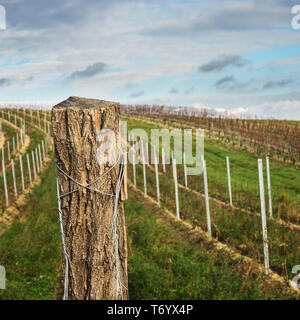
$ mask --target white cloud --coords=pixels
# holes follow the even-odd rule
[[[285,101],[270,102],[266,102],[262,104],[258,105],[251,106],[247,108],[249,114],[255,115],[266,118],[274,117],[278,119],[295,120],[300,120],[300,101],[298,100],[283,100]]]
[[[203,104],[196,102],[197,103],[193,103],[192,106],[193,108],[200,109],[209,109],[211,108]]]
[[[179,1],[165,0],[163,7],[160,1],[138,0],[82,0],[66,1],[54,0],[50,2],[31,0],[10,1],[2,0],[8,3],[15,3],[14,15],[9,22],[7,31],[0,33],[1,53],[1,67],[0,78],[11,79],[10,86],[1,91],[1,99],[55,99],[68,94],[93,97],[123,102],[127,99],[132,102],[159,103],[170,105],[183,105],[216,108],[241,113],[245,110],[260,114],[262,109],[272,116],[298,114],[294,107],[298,95],[290,95],[294,98],[272,95],[271,89],[268,97],[258,90],[246,91],[247,80],[234,73],[238,86],[229,92],[216,92],[206,86],[210,79],[213,86],[217,79],[210,75],[197,73],[197,68],[222,54],[244,57],[250,52],[299,43],[299,33],[289,30],[290,5],[284,0],[267,0],[263,3],[257,0],[243,1]],[[108,66],[108,71],[93,78],[77,79],[71,84],[64,80],[71,74],[84,69],[100,61]],[[259,70],[253,64],[253,70],[246,70],[249,75],[254,69],[263,81],[278,81],[271,70],[262,65]],[[176,95],[156,91],[156,87],[146,86],[153,80],[160,81],[163,86],[180,90]],[[277,59],[277,66],[299,65],[299,58]],[[26,63],[6,66],[4,61],[11,58],[15,61],[28,60]],[[295,101],[289,106],[293,112],[289,112],[287,104],[279,104],[283,101]],[[156,35],[145,34],[145,29],[156,31]],[[129,96],[142,92],[147,94],[134,98]],[[274,102],[278,104],[277,108],[268,106],[265,100],[274,106]],[[126,86],[129,82],[134,84],[130,91]],[[187,92],[186,88],[195,88],[188,94],[180,94]],[[227,74],[220,74],[220,78]]]

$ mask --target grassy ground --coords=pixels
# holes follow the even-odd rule
[[[260,216],[252,215],[221,205],[214,201],[210,201],[211,210],[212,232],[213,236],[223,242],[238,249],[241,253],[255,259],[259,262],[263,263],[261,220]],[[275,220],[268,219],[268,234],[270,257],[270,264],[272,269],[287,278],[294,277],[291,273],[292,267],[299,264],[300,251],[299,242],[300,237],[299,232],[291,231],[281,226]],[[241,181],[241,175],[246,180],[249,187],[239,194],[239,207],[248,208],[252,204],[252,211],[260,212],[259,203],[256,160],[254,154],[233,150],[231,158],[236,160],[232,162],[232,171],[238,171],[239,175],[232,174],[233,186]],[[226,169],[225,163],[227,147],[208,141],[205,145],[205,157],[207,161],[208,173],[209,194],[217,198],[223,198],[215,191],[221,191],[220,186],[223,186],[223,192],[227,191]],[[207,231],[204,199],[190,192],[180,189],[179,200],[181,218],[189,221],[196,226],[200,226]],[[299,176],[299,172],[292,166],[277,162],[278,169],[272,172],[273,190],[280,185],[284,186],[291,180],[290,187],[298,190],[299,186],[295,184],[295,179]],[[163,205],[175,213],[176,209],[175,205],[174,186],[171,166],[167,166],[167,173],[160,177],[161,200]],[[156,185],[155,174],[147,169],[147,186],[149,195],[156,199]],[[203,192],[203,176],[188,176],[189,185],[192,189]],[[128,125],[129,130],[140,126],[149,132],[153,126],[135,121],[129,120]],[[139,189],[143,191],[143,178],[142,165],[137,165],[137,180]],[[184,185],[183,167],[178,165],[179,181]],[[296,222],[285,211],[285,215],[279,215],[289,221]],[[299,218],[300,211],[296,210],[294,214]],[[130,164],[129,174],[132,179],[132,169]],[[238,200],[234,198],[234,204]],[[277,200],[273,200],[274,205]],[[252,199],[251,192],[254,194]]]
[[[263,263],[263,252],[262,241],[261,218],[258,216],[252,215],[225,207],[211,201],[210,205],[211,213],[212,233],[215,238],[237,249],[243,254],[253,258],[259,263]],[[270,258],[270,264],[272,269],[288,279],[294,276],[291,273],[292,267],[299,264],[300,250],[299,244],[300,234],[296,232],[289,230],[281,226],[273,220],[268,220],[268,234]],[[195,226],[200,226],[203,230],[207,230],[207,224],[205,210],[205,203],[204,199],[190,192],[180,189],[179,199],[180,213],[181,218],[188,221]],[[176,210],[173,179],[166,174],[160,176],[160,187],[161,201],[162,205],[170,210],[175,214]],[[152,198],[156,199],[156,181],[154,172],[147,169],[147,189],[148,193]],[[137,186],[139,190],[144,190],[142,165],[136,165]],[[132,181],[132,170],[130,166],[129,171],[129,176]]]
[[[60,235],[57,212],[56,197],[56,168],[53,161],[50,167],[46,172],[41,174],[42,184],[36,187],[26,206],[20,208],[22,215],[0,239],[0,264],[5,266],[7,274],[7,290],[0,290],[0,299],[54,299],[59,280],[60,252]]]
[[[281,287],[265,282],[263,274],[257,275],[246,269],[242,263],[230,260],[226,254],[217,254],[207,249],[198,239],[189,237],[181,226],[170,222],[156,206],[146,201],[134,191],[130,189],[129,200],[125,202],[125,209],[128,234],[128,263],[130,299],[292,299],[292,297],[283,293]],[[29,197],[27,205],[21,208],[22,215],[0,239],[0,265],[5,266],[7,274],[7,290],[0,290],[0,299],[61,299],[62,281],[60,272],[61,260],[61,241],[58,218],[56,192],[56,167],[53,161],[49,168],[41,174],[42,184],[34,189],[33,193]],[[259,221],[249,219],[245,216],[240,217],[238,225],[232,223],[233,215],[225,211],[212,207],[214,223],[225,226],[222,232],[213,227],[214,235],[232,245],[237,246],[246,241],[261,250],[261,235],[238,233],[243,228],[250,231],[253,226],[259,225]],[[190,195],[180,194],[180,204],[187,208],[182,212],[190,222],[205,227],[204,205]],[[162,182],[162,194],[166,195],[164,204],[174,210],[173,190],[167,175]],[[155,198],[155,176],[149,173],[149,192]],[[285,262],[283,254],[276,254],[280,259],[276,263],[281,271],[284,266],[290,266],[291,261]],[[278,237],[278,241],[290,241],[289,234],[283,233],[283,239]],[[297,241],[296,237],[289,244],[292,249]],[[298,256],[296,252],[290,253],[293,259]],[[232,239],[233,228],[238,237]],[[142,188],[140,177],[137,183]],[[139,167],[138,177],[142,176]],[[282,252],[285,248],[279,247]]]
[[[233,262],[224,254],[216,254],[206,250],[198,239],[190,239],[183,228],[179,224],[175,225],[164,219],[160,210],[148,202],[144,202],[143,198],[132,192],[129,199],[125,204],[126,216],[129,238],[129,291],[131,299],[253,299],[287,299],[292,297],[282,295],[280,287],[264,285],[263,277],[247,274],[243,265],[237,262]]]
[[[205,157],[207,164],[209,191],[210,196],[229,202],[226,165],[226,156],[230,156],[231,177],[233,196],[233,204],[256,212],[260,212],[260,208],[258,182],[257,156],[246,151],[234,149],[214,140],[210,140],[205,136]],[[273,196],[273,211],[275,217],[279,217],[287,221],[295,223],[300,223],[300,186],[298,182],[300,179],[300,172],[295,166],[275,161],[270,161],[272,190]],[[148,134],[148,138],[152,137],[150,133],[154,126],[140,121],[124,118],[127,122],[129,131],[135,128],[143,128]],[[189,186],[194,189],[203,192],[203,184],[201,176],[188,176]],[[184,184],[183,168],[182,165],[178,165],[178,173],[179,181]],[[266,182],[266,169],[264,169],[265,177]],[[265,190],[267,200],[267,187]],[[264,168],[266,167],[264,160]]]
[[[26,122],[27,127],[26,130],[26,134],[30,136],[30,143],[27,149],[25,154],[22,156],[25,187],[29,185],[29,175],[27,163],[26,155],[29,154],[30,162],[31,166],[32,178],[33,176],[32,151],[36,148],[39,143],[44,139],[43,133],[34,127],[27,123]],[[7,147],[5,151],[6,167],[6,176],[10,203],[15,200],[11,163],[8,159],[7,152]],[[21,180],[21,171],[19,158],[12,154],[10,158],[14,159],[17,188],[18,194],[22,193]],[[0,208],[5,211],[5,205],[4,184],[2,172],[2,168],[1,167],[0,180]],[[17,131],[12,128],[8,126],[3,125],[3,129],[7,135],[10,141],[10,147],[11,153],[13,150],[12,137],[15,136],[15,141],[16,147],[16,135]],[[13,117],[10,119],[14,119]]]
[[[241,265],[228,259],[224,254],[217,255],[206,250],[197,239],[190,240],[183,229],[165,220],[157,208],[130,190],[130,199],[125,202],[126,221],[128,232],[129,257],[128,264],[130,299],[288,299],[292,297],[283,295],[280,288],[276,287],[265,286],[262,277],[247,274]],[[61,248],[59,227],[56,202],[56,190],[55,185],[56,169],[54,161],[47,171],[41,175],[43,181],[41,186],[35,188],[26,206],[21,209],[22,215],[0,239],[0,265],[6,266],[7,276],[7,290],[0,290],[0,299],[56,299],[61,297],[62,282],[59,273],[61,258]]]

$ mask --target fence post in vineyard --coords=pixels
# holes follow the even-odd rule
[[[27,154],[27,162],[28,170],[29,178],[30,186],[32,183],[32,177],[31,172],[30,161],[29,154]]]
[[[157,199],[158,205],[160,208],[160,193],[159,178],[158,163],[158,159],[157,154],[155,146],[154,148],[155,168],[156,178],[157,194]]]
[[[265,274],[268,275],[269,273],[269,251],[268,247],[267,230],[266,214],[265,201],[264,187],[263,168],[262,159],[258,159],[258,163],[259,181],[260,198],[261,204],[261,210],[262,226],[263,240],[264,256]]]
[[[162,148],[162,158],[163,172],[165,173],[166,172],[165,161],[165,154],[163,146]]]
[[[173,158],[173,154],[172,153],[173,163],[172,161],[173,171],[174,185],[175,189],[175,193],[176,209],[176,213],[177,219],[180,219],[179,204],[178,189],[177,172],[176,160],[177,159]]]
[[[36,165],[37,169],[37,173],[41,172],[40,171],[40,166],[38,154],[37,147],[35,149]]]
[[[49,133],[45,139],[46,153],[47,155],[49,151],[49,144],[50,136]]]
[[[270,170],[269,157],[266,158],[267,175],[268,190],[269,206],[269,214],[271,218],[273,217],[272,204],[272,198],[271,185]]]
[[[22,191],[23,193],[25,189],[24,177],[23,166],[22,155],[19,155],[20,166],[21,174]]]
[[[44,162],[46,158],[45,148],[44,144],[44,140],[42,140],[42,151]]]
[[[35,159],[34,150],[32,150],[32,160],[33,164],[34,176],[34,180],[36,178],[37,174],[36,166],[35,163]]]
[[[5,161],[4,146],[3,145],[2,148],[2,161]]]
[[[209,202],[208,187],[207,175],[206,160],[203,159],[202,161],[203,165],[203,173],[204,185],[205,199],[206,209],[207,223],[208,233],[210,237],[212,236],[211,227],[210,210]]]
[[[15,138],[13,135],[13,154],[17,153],[16,152],[15,145]]]
[[[184,172],[185,186],[187,189],[188,185],[187,180],[187,176],[186,161],[186,156],[184,151],[183,155],[184,167]]]
[[[16,179],[15,170],[14,161],[15,160],[11,159],[11,164],[13,177],[14,191],[16,200],[18,196],[17,189]]]
[[[5,162],[2,158],[2,167],[3,175],[4,187],[5,195],[6,207],[10,206],[9,205],[8,190],[7,186],[6,173],[5,166]]]
[[[58,201],[64,256],[63,263],[65,274],[64,299],[75,300],[111,300],[128,299],[127,282],[127,250],[125,220],[123,202],[125,194],[123,180],[124,172],[123,151],[119,150],[121,142],[119,135],[120,109],[119,103],[74,97],[73,96],[52,108],[52,120],[56,161],[58,169]],[[107,135],[108,130],[116,143],[111,143],[107,148],[103,148]],[[107,153],[113,156],[106,157]]]
[[[123,149],[123,153],[122,157],[123,161],[123,187],[121,191],[121,199],[123,200],[127,200],[128,198],[128,179],[127,170],[128,154],[126,149]],[[124,148],[128,147],[125,144]]]
[[[38,151],[40,162],[40,167],[42,170],[43,158],[42,160],[41,150],[40,143],[38,146]]]
[[[230,201],[230,205],[231,207],[233,206],[232,197],[231,181],[230,168],[230,163],[228,155],[226,158],[227,168],[228,183],[229,197]]]
[[[149,150],[148,141],[145,141],[145,149],[146,153],[145,151],[146,164],[149,165]]]
[[[147,186],[146,169],[146,162],[145,157],[144,142],[145,141],[141,140],[142,156],[143,173],[144,187],[144,194],[147,195]]]
[[[8,160],[11,160],[10,147],[10,143],[8,140],[7,144],[8,154]]]
[[[18,152],[20,149],[19,140],[19,136],[17,132],[17,148]]]
[[[133,164],[132,162],[133,168],[133,178],[134,186],[136,189],[136,156],[135,151],[134,149],[133,156]]]

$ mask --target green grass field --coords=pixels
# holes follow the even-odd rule
[[[209,189],[209,194],[215,198],[229,202],[229,197],[227,183],[226,156],[230,157],[231,178],[233,197],[233,204],[242,208],[248,209],[254,212],[260,212],[257,161],[258,157],[252,153],[245,151],[236,149],[205,137],[204,148],[204,154],[207,166]],[[271,178],[273,202],[273,215],[289,222],[300,223],[300,185],[298,182],[300,179],[300,172],[298,168],[290,164],[283,164],[282,162],[270,161]],[[127,123],[129,131],[136,128],[144,129],[148,133],[148,137],[151,137],[151,129],[160,127],[124,117],[124,119]],[[203,181],[201,176],[188,176],[188,182],[190,187],[198,191],[203,192]],[[180,182],[184,184],[183,166],[178,164],[178,177]],[[264,173],[266,182],[266,166],[264,158]],[[265,188],[265,193],[267,198],[267,188]]]
[[[26,123],[26,133],[30,138],[30,143],[26,150],[26,153],[22,157],[25,187],[29,185],[29,176],[26,156],[29,155],[31,166],[32,175],[33,175],[32,152],[37,146],[44,138],[44,134],[39,130],[30,124]],[[13,128],[9,126],[3,125],[3,131],[10,142],[11,158],[14,159],[15,170],[17,185],[17,190],[19,195],[21,192],[21,172],[19,156],[16,156],[17,152],[17,142],[16,137],[17,131]],[[9,198],[11,202],[15,200],[11,163],[8,159],[7,148],[7,140],[5,144],[5,148],[6,147],[4,151],[6,168],[6,177],[7,181]],[[0,207],[2,211],[5,210],[5,205],[4,184],[2,170],[1,166],[0,181]],[[15,142],[16,154],[13,153],[13,144],[12,140],[14,136]],[[20,146],[21,149],[21,140],[19,140]]]
[[[164,212],[133,189],[129,189],[129,199],[124,203],[128,238],[128,261],[129,293],[130,299],[277,299],[295,299],[295,295],[286,292],[282,286],[265,280],[264,274],[255,272],[240,260],[233,260],[224,252],[217,253],[206,245],[198,238],[189,234],[181,224],[172,222]],[[0,291],[0,299],[62,299],[63,277],[61,268],[62,254],[57,206],[56,189],[57,168],[53,160],[47,169],[41,173],[42,184],[34,188],[32,194],[28,195],[26,204],[19,209],[22,214],[0,239],[0,265],[5,266],[7,274],[7,289]],[[211,201],[213,234],[218,240],[238,249],[242,254],[252,256],[255,263],[262,263],[261,219],[252,215],[230,210],[225,206],[220,206]],[[299,263],[299,235],[281,227],[274,221],[269,221],[270,249],[271,267],[285,278],[291,278],[291,266]],[[207,144],[205,152],[208,168],[209,185],[215,184],[215,196],[218,197],[217,192],[226,181],[223,176],[224,172],[223,159],[229,150],[212,142]],[[206,229],[205,207],[203,199],[181,189],[180,194],[181,216],[195,226]],[[232,171],[246,171],[245,176],[249,177],[249,188],[254,195],[256,188],[256,158],[246,153],[232,153]],[[175,207],[172,176],[169,167],[167,173],[160,177],[162,205],[175,213]],[[149,195],[156,199],[155,174],[147,169],[148,187]],[[272,181],[274,186],[282,184],[281,173],[272,170]],[[201,176],[189,181],[190,186],[201,191]],[[137,166],[138,188],[143,191],[142,174],[142,166]],[[288,175],[294,177],[294,169],[290,166],[284,166],[287,175],[283,175],[283,181],[288,181]],[[148,130],[152,127],[129,120],[129,129],[139,126]],[[32,141],[39,141],[41,133],[32,127]],[[233,174],[233,180],[238,186],[239,182],[238,174]],[[182,169],[179,165],[179,179],[183,183]],[[295,182],[291,190],[296,193],[299,187]],[[240,160],[245,162],[244,167],[236,168]],[[132,180],[132,169],[130,164],[127,171]],[[272,163],[273,168],[280,163]]]
[[[265,285],[263,279],[260,275],[243,276],[243,264],[231,260],[224,254],[217,254],[206,249],[198,239],[189,239],[184,229],[179,225],[174,224],[167,220],[157,207],[148,202],[144,202],[143,198],[131,189],[129,200],[125,202],[126,222],[128,230],[128,249],[129,253],[128,266],[130,299],[293,299],[294,297],[281,292],[281,288],[275,285]],[[42,183],[40,187],[36,187],[27,204],[22,210],[22,215],[0,239],[0,264],[6,266],[7,276],[7,290],[0,290],[0,299],[61,299],[62,293],[62,280],[60,272],[61,258],[61,242],[56,201],[56,168],[53,161],[48,170],[41,175]]]

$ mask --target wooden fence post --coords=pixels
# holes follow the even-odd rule
[[[120,191],[125,166],[119,162],[121,156],[119,148],[121,142],[119,136],[120,107],[119,103],[74,97],[70,97],[69,99],[52,108],[52,119],[56,161],[58,168],[58,200],[62,223],[62,236],[65,241],[65,247],[71,272],[65,272],[65,299],[76,300],[89,300],[128,299],[127,282],[127,250],[125,220],[123,204],[120,200]],[[100,139],[102,136],[107,137],[103,131],[108,129],[115,134],[116,144],[107,151],[115,155],[115,164],[99,162]],[[65,257],[62,263],[66,266]]]

